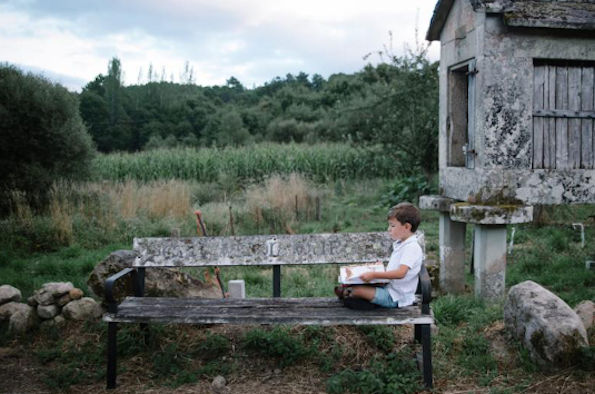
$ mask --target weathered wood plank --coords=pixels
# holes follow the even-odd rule
[[[556,118],[556,169],[569,169],[568,152],[568,120],[563,118]],[[556,97],[555,108],[558,110],[568,110],[568,68],[561,66],[556,68],[556,80],[555,93]]]
[[[157,238],[134,238],[134,249],[138,256],[134,264],[136,266],[215,266],[250,265],[277,265],[300,264],[359,263],[374,262],[378,260],[387,260],[391,254],[393,241],[386,232],[370,233],[303,234],[287,235],[267,235],[232,237]]]
[[[208,299],[202,298],[187,298],[165,297],[126,297],[120,305],[132,308],[139,307],[150,307],[158,304],[165,306],[175,305],[198,306],[205,308],[211,308],[215,309],[224,307],[229,308],[237,308],[252,307],[256,305],[273,307],[302,306],[315,308],[320,307],[326,308],[331,304],[340,304],[337,298],[333,297],[302,297],[272,298],[247,298],[243,299],[219,298]],[[416,302],[420,303],[420,295],[416,295]]]
[[[287,324],[310,325],[367,324],[432,324],[433,316],[421,314],[420,306],[393,309],[381,308],[369,311],[356,311],[343,307],[336,298],[303,298],[251,299],[237,300],[233,299],[211,300],[200,299],[134,298],[127,298],[119,307],[118,313],[104,315],[104,322],[114,322],[147,323],[151,322],[205,324]]]
[[[544,120],[541,118],[533,116],[533,168],[543,168],[544,164]],[[544,109],[544,94],[545,72],[545,67],[541,66],[537,66],[534,70],[534,90],[533,105],[534,111]]]
[[[568,164],[570,168],[576,169],[580,168],[581,148],[581,120],[573,118],[568,120]],[[582,71],[580,67],[568,67],[568,109],[572,111],[578,111],[582,108],[580,102]]]
[[[532,116],[542,118],[546,117],[565,118],[572,120],[574,119],[578,120],[585,119],[595,119],[595,111],[581,110],[561,110],[557,109],[549,110],[544,109],[540,110],[535,110]]]
[[[581,132],[582,136],[581,147],[581,168],[587,169],[591,169],[595,168],[595,151],[594,120],[586,119],[581,120]],[[581,96],[581,109],[584,111],[590,111],[595,113],[594,93],[595,87],[594,79],[595,67],[582,67],[582,73]]]
[[[555,119],[551,118],[544,123],[544,134],[546,146],[544,148],[544,168],[551,169],[556,169],[556,123]],[[556,75],[554,66],[547,66],[548,72],[544,87],[544,107],[550,110],[555,108],[555,85]]]

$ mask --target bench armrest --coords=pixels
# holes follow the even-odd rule
[[[429,274],[424,264],[423,263],[419,275],[419,284],[421,292],[422,298],[422,303],[421,305],[422,313],[426,314],[430,314],[430,309],[429,305],[431,301],[431,293],[432,289],[431,286],[431,282]]]
[[[136,268],[128,267],[113,275],[107,278],[105,282],[105,298],[108,305],[108,312],[113,313],[117,313],[117,303],[113,295],[113,289],[116,281],[125,276],[129,274],[133,275],[133,282],[134,284],[136,273]]]

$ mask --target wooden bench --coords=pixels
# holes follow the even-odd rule
[[[394,309],[379,308],[365,311],[346,309],[336,297],[320,298],[281,298],[281,265],[360,263],[374,262],[378,260],[387,261],[392,251],[392,241],[386,233],[355,233],[245,236],[239,237],[153,238],[134,238],[134,249],[138,255],[132,266],[106,279],[105,290],[108,311],[102,319],[108,323],[108,343],[107,388],[116,387],[117,323],[141,323],[238,324],[343,325],[390,325],[415,324],[414,339],[422,344],[424,382],[427,388],[432,387],[432,370],[430,326],[434,321],[430,308],[431,292],[430,278],[424,265],[419,276],[417,304],[409,307]],[[273,266],[273,298],[215,299],[144,297],[144,278],[145,270],[152,267],[178,267],[241,266]],[[118,306],[113,295],[114,282],[131,274],[135,297],[126,297]]]

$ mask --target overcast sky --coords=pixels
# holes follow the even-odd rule
[[[423,43],[436,0],[243,0],[0,0],[0,61],[37,73],[77,91],[98,75],[107,73],[108,62],[114,57],[120,58],[125,84],[145,83],[150,64],[160,80],[163,73],[166,80],[178,82],[186,61],[193,70],[195,83],[202,85],[222,85],[232,75],[248,88],[261,85],[275,77],[302,71],[310,75],[317,73],[326,78],[333,73],[351,73],[359,70],[368,62],[378,63],[378,55],[363,59],[366,54],[380,50],[390,43],[389,30],[393,36],[393,52],[398,55],[403,53],[405,44],[414,49],[416,42],[415,31],[418,26],[418,42]],[[430,46],[429,55],[432,60],[438,60],[439,46],[436,41]]]

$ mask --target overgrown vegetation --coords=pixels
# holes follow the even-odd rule
[[[49,188],[54,181],[63,178],[81,178],[87,175],[91,158],[94,152],[91,138],[87,131],[79,114],[77,98],[63,87],[52,83],[42,77],[24,73],[14,67],[0,63],[0,169],[0,216],[5,215],[11,208],[9,204],[11,195],[17,194],[35,207],[44,206]]]
[[[376,231],[384,230],[385,207],[381,202],[397,182],[379,179],[350,182],[340,180],[321,185],[294,174],[289,176],[271,176],[262,183],[204,183],[171,180],[143,183],[135,181],[74,184],[62,183],[53,193],[54,214],[36,216],[24,205],[7,220],[2,221],[0,272],[3,282],[19,287],[26,298],[44,282],[68,280],[86,290],[85,282],[94,265],[114,249],[129,248],[132,235],[168,235],[173,228],[179,228],[183,236],[196,234],[193,209],[202,208],[210,234],[229,235],[233,230],[237,234],[287,232]],[[144,331],[132,325],[123,327],[118,334],[121,380],[141,370],[144,384],[171,387],[196,384],[220,375],[232,378],[249,375],[259,379],[313,374],[328,392],[419,392],[422,379],[414,361],[416,350],[411,344],[411,328],[365,327],[303,327],[251,328],[233,331],[200,327],[152,325],[149,344],[144,345]],[[468,294],[461,296],[441,296],[432,302],[439,330],[434,336],[434,366],[437,391],[462,389],[514,393],[551,378],[536,369],[521,346],[508,340],[502,328],[500,304],[484,304]],[[553,290],[572,306],[582,300],[595,298],[594,273],[584,269],[584,261],[593,257],[595,245],[588,241],[595,238],[593,226],[586,226],[586,248],[580,248],[580,238],[572,227],[557,225],[518,226],[515,233],[515,248],[507,271],[508,285],[531,278]],[[102,387],[104,378],[105,325],[99,323],[77,328],[69,324],[67,329],[45,329],[35,334],[30,350],[36,354],[46,387],[59,391]],[[335,265],[310,267],[289,267],[283,270],[282,293],[286,296],[330,296],[337,274]],[[271,269],[250,267],[231,267],[222,270],[224,280],[243,278],[246,282],[248,296],[271,296]],[[593,349],[586,349],[579,366],[561,375],[560,384],[572,382],[579,388],[587,387],[593,363]],[[429,259],[437,259],[438,216],[424,211],[421,229],[425,231]],[[566,220],[588,222],[593,207],[574,207],[573,211],[561,210]],[[17,346],[18,340],[2,333],[0,341],[4,347]],[[316,197],[320,198],[320,218],[316,213]],[[551,211],[551,220],[559,222],[556,212]]]

